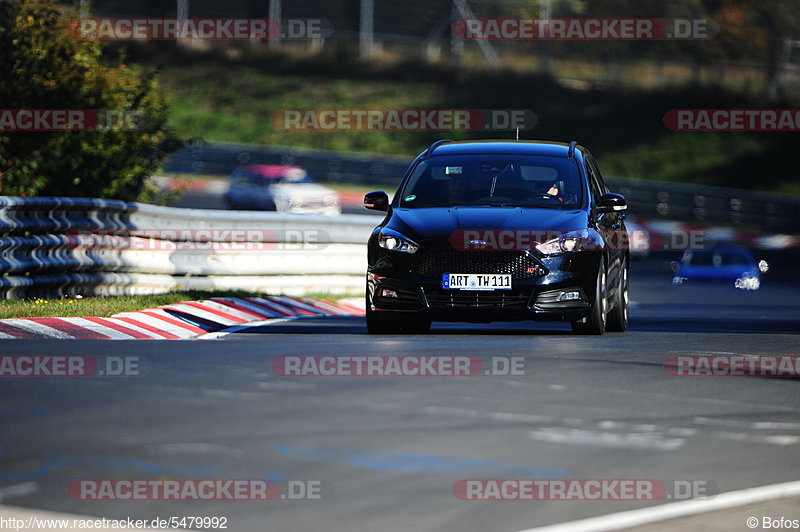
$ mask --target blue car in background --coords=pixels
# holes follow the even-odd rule
[[[768,267],[767,263],[763,260],[757,263],[753,256],[746,247],[737,245],[718,245],[708,249],[698,250],[686,250],[681,259],[675,266],[675,274],[673,278],[673,284],[682,284],[688,282],[708,282],[722,284],[729,284],[741,289],[750,290],[756,290],[761,286],[760,274],[767,271]]]

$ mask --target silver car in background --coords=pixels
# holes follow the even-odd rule
[[[297,166],[273,165],[247,165],[237,168],[231,175],[229,188],[226,194],[226,200],[230,208],[244,210],[270,210],[285,213],[309,213],[336,216],[342,213],[337,192],[333,190],[313,182],[305,169]]]

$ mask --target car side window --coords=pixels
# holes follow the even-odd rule
[[[602,194],[601,190],[598,184],[597,178],[595,177],[595,173],[592,167],[589,163],[587,158],[584,163],[585,165],[585,169],[592,195],[594,199],[594,203],[597,204]]]
[[[231,176],[231,184],[234,186],[246,186],[248,180],[245,174],[241,170],[236,170]]]
[[[609,191],[607,187],[600,171],[598,167],[596,162],[593,157],[588,157],[589,164],[593,171],[594,176],[597,181],[601,193],[608,193]]]

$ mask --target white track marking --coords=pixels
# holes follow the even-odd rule
[[[677,502],[568,522],[542,527],[526,529],[518,532],[603,532],[622,529],[694,515],[800,495],[800,481],[792,481],[775,484],[722,493],[712,498]]]
[[[30,495],[40,491],[39,486],[36,482],[29,481],[0,488],[0,503],[6,499],[14,497],[20,497]],[[0,514],[2,514],[1,509]]]
[[[262,382],[257,382],[257,387],[261,390],[269,391],[278,390],[276,391],[293,390],[307,390],[315,388],[317,386],[310,383],[288,382],[277,381],[269,382]]]
[[[159,316],[163,313],[170,317],[173,321],[181,322],[180,318],[168,314],[161,310],[148,310],[156,315],[145,314],[142,312],[129,312],[117,314],[111,317],[126,317],[172,334],[181,338],[192,338],[198,334],[183,326],[176,325],[170,322],[163,320]]]
[[[232,302],[238,305],[247,309],[251,312],[263,318],[267,318],[276,317],[277,312],[268,310],[264,308],[247,301],[241,298],[231,298]]]
[[[551,423],[557,420],[550,416],[546,416],[531,414],[494,412],[485,412],[478,410],[458,408],[434,406],[427,406],[421,409],[424,414],[441,414],[452,415],[471,418],[485,418],[499,421],[512,422]]]
[[[255,400],[262,401],[269,396],[269,392],[244,392],[220,389],[204,389],[200,392],[206,396],[224,399],[247,400]]]
[[[255,314],[250,312],[246,312],[223,304],[212,300],[202,300],[193,302],[208,307],[240,319],[240,320],[249,321],[259,317],[263,317],[263,314]]]
[[[267,325],[273,325],[298,319],[298,317],[289,317],[285,318],[275,318],[264,320],[251,322],[247,324],[231,326],[222,331],[213,332],[197,336],[196,339],[205,340],[210,340],[219,339],[231,334],[253,327],[259,327]]]
[[[166,338],[152,331],[145,329],[140,326],[127,321],[121,320],[117,318],[110,317],[104,319],[111,321],[111,322],[130,329],[139,333],[147,336],[153,339],[158,339],[163,340]]]
[[[96,323],[81,317],[66,317],[61,319],[64,321],[74,325],[108,337],[112,339],[131,340],[136,339],[135,337],[116,330],[101,324]]]
[[[284,316],[289,317],[283,312],[289,312],[292,316],[297,316],[298,314],[295,309],[268,299],[263,298],[259,297],[253,297],[249,299],[251,299],[266,307],[274,310]]]
[[[724,440],[785,446],[800,443],[800,435],[770,435],[723,431],[722,430],[702,432],[698,429],[689,427],[664,427],[654,424],[632,424],[624,421],[604,420],[595,422],[578,418],[561,418],[543,415],[520,413],[492,412],[464,408],[429,405],[416,410],[427,415],[441,415],[473,419],[486,419],[501,422],[561,425],[557,427],[545,427],[530,432],[529,437],[536,440],[548,442],[642,449],[647,448],[662,451],[673,451],[683,446],[687,438],[699,435],[704,435]],[[371,404],[371,408],[387,411],[402,410],[398,405],[384,404]],[[580,428],[594,425],[598,430]]]
[[[531,439],[551,443],[601,446],[606,447],[661,451],[673,451],[683,447],[686,441],[684,438],[664,438],[661,432],[639,433],[618,433],[573,429],[558,427],[548,427],[532,431],[527,434]]]
[[[353,307],[361,309],[365,309],[365,300],[362,296],[358,298],[343,298],[339,300],[339,302]]]
[[[318,315],[324,315],[325,311],[307,303],[284,296],[270,296],[267,298],[271,301],[277,302],[286,307],[299,309]]]
[[[16,327],[26,330],[39,336],[62,339],[74,339],[75,337],[67,333],[45,325],[26,319],[15,319],[10,324]]]
[[[353,314],[331,303],[322,301],[310,300],[306,299],[307,304],[311,305],[320,310],[329,314],[338,315],[351,315]]]
[[[721,431],[715,431],[713,435],[721,439],[752,443],[761,443],[786,446],[787,445],[794,445],[800,442],[800,436],[792,435],[772,435],[752,434]]]
[[[695,417],[691,420],[694,424],[711,426],[728,427],[747,428],[757,430],[800,430],[800,423],[788,422],[774,422],[768,421],[752,422],[728,419],[720,419],[704,417]]]
[[[178,303],[163,307],[165,309],[179,311],[189,315],[190,316],[197,316],[216,323],[220,323],[223,325],[234,325],[242,322],[238,321],[239,320],[224,317],[210,311],[203,309],[201,303],[200,308],[190,305]]]
[[[240,449],[230,447],[216,444],[196,442],[190,443],[171,443],[145,446],[149,451],[161,454],[180,454],[184,453],[197,454],[211,454],[240,457],[244,457],[245,453]]]

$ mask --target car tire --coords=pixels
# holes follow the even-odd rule
[[[597,335],[605,334],[608,303],[606,291],[606,282],[607,276],[604,259],[601,259],[598,268],[598,273],[596,278],[595,295],[591,313],[581,322],[571,322],[572,330],[574,334]]]
[[[619,281],[619,285],[615,299],[614,307],[608,315],[606,326],[606,330],[610,332],[623,332],[627,329],[629,314],[629,278],[628,263],[627,259],[623,259],[621,267],[621,273]]]
[[[400,324],[396,322],[391,322],[380,316],[378,312],[371,310],[370,305],[369,296],[366,297],[365,316],[366,325],[369,334],[396,334],[400,332]]]
[[[431,320],[426,318],[416,318],[418,319],[407,320],[401,324],[401,329],[403,333],[410,334],[423,334],[427,333],[430,329],[431,325]]]

